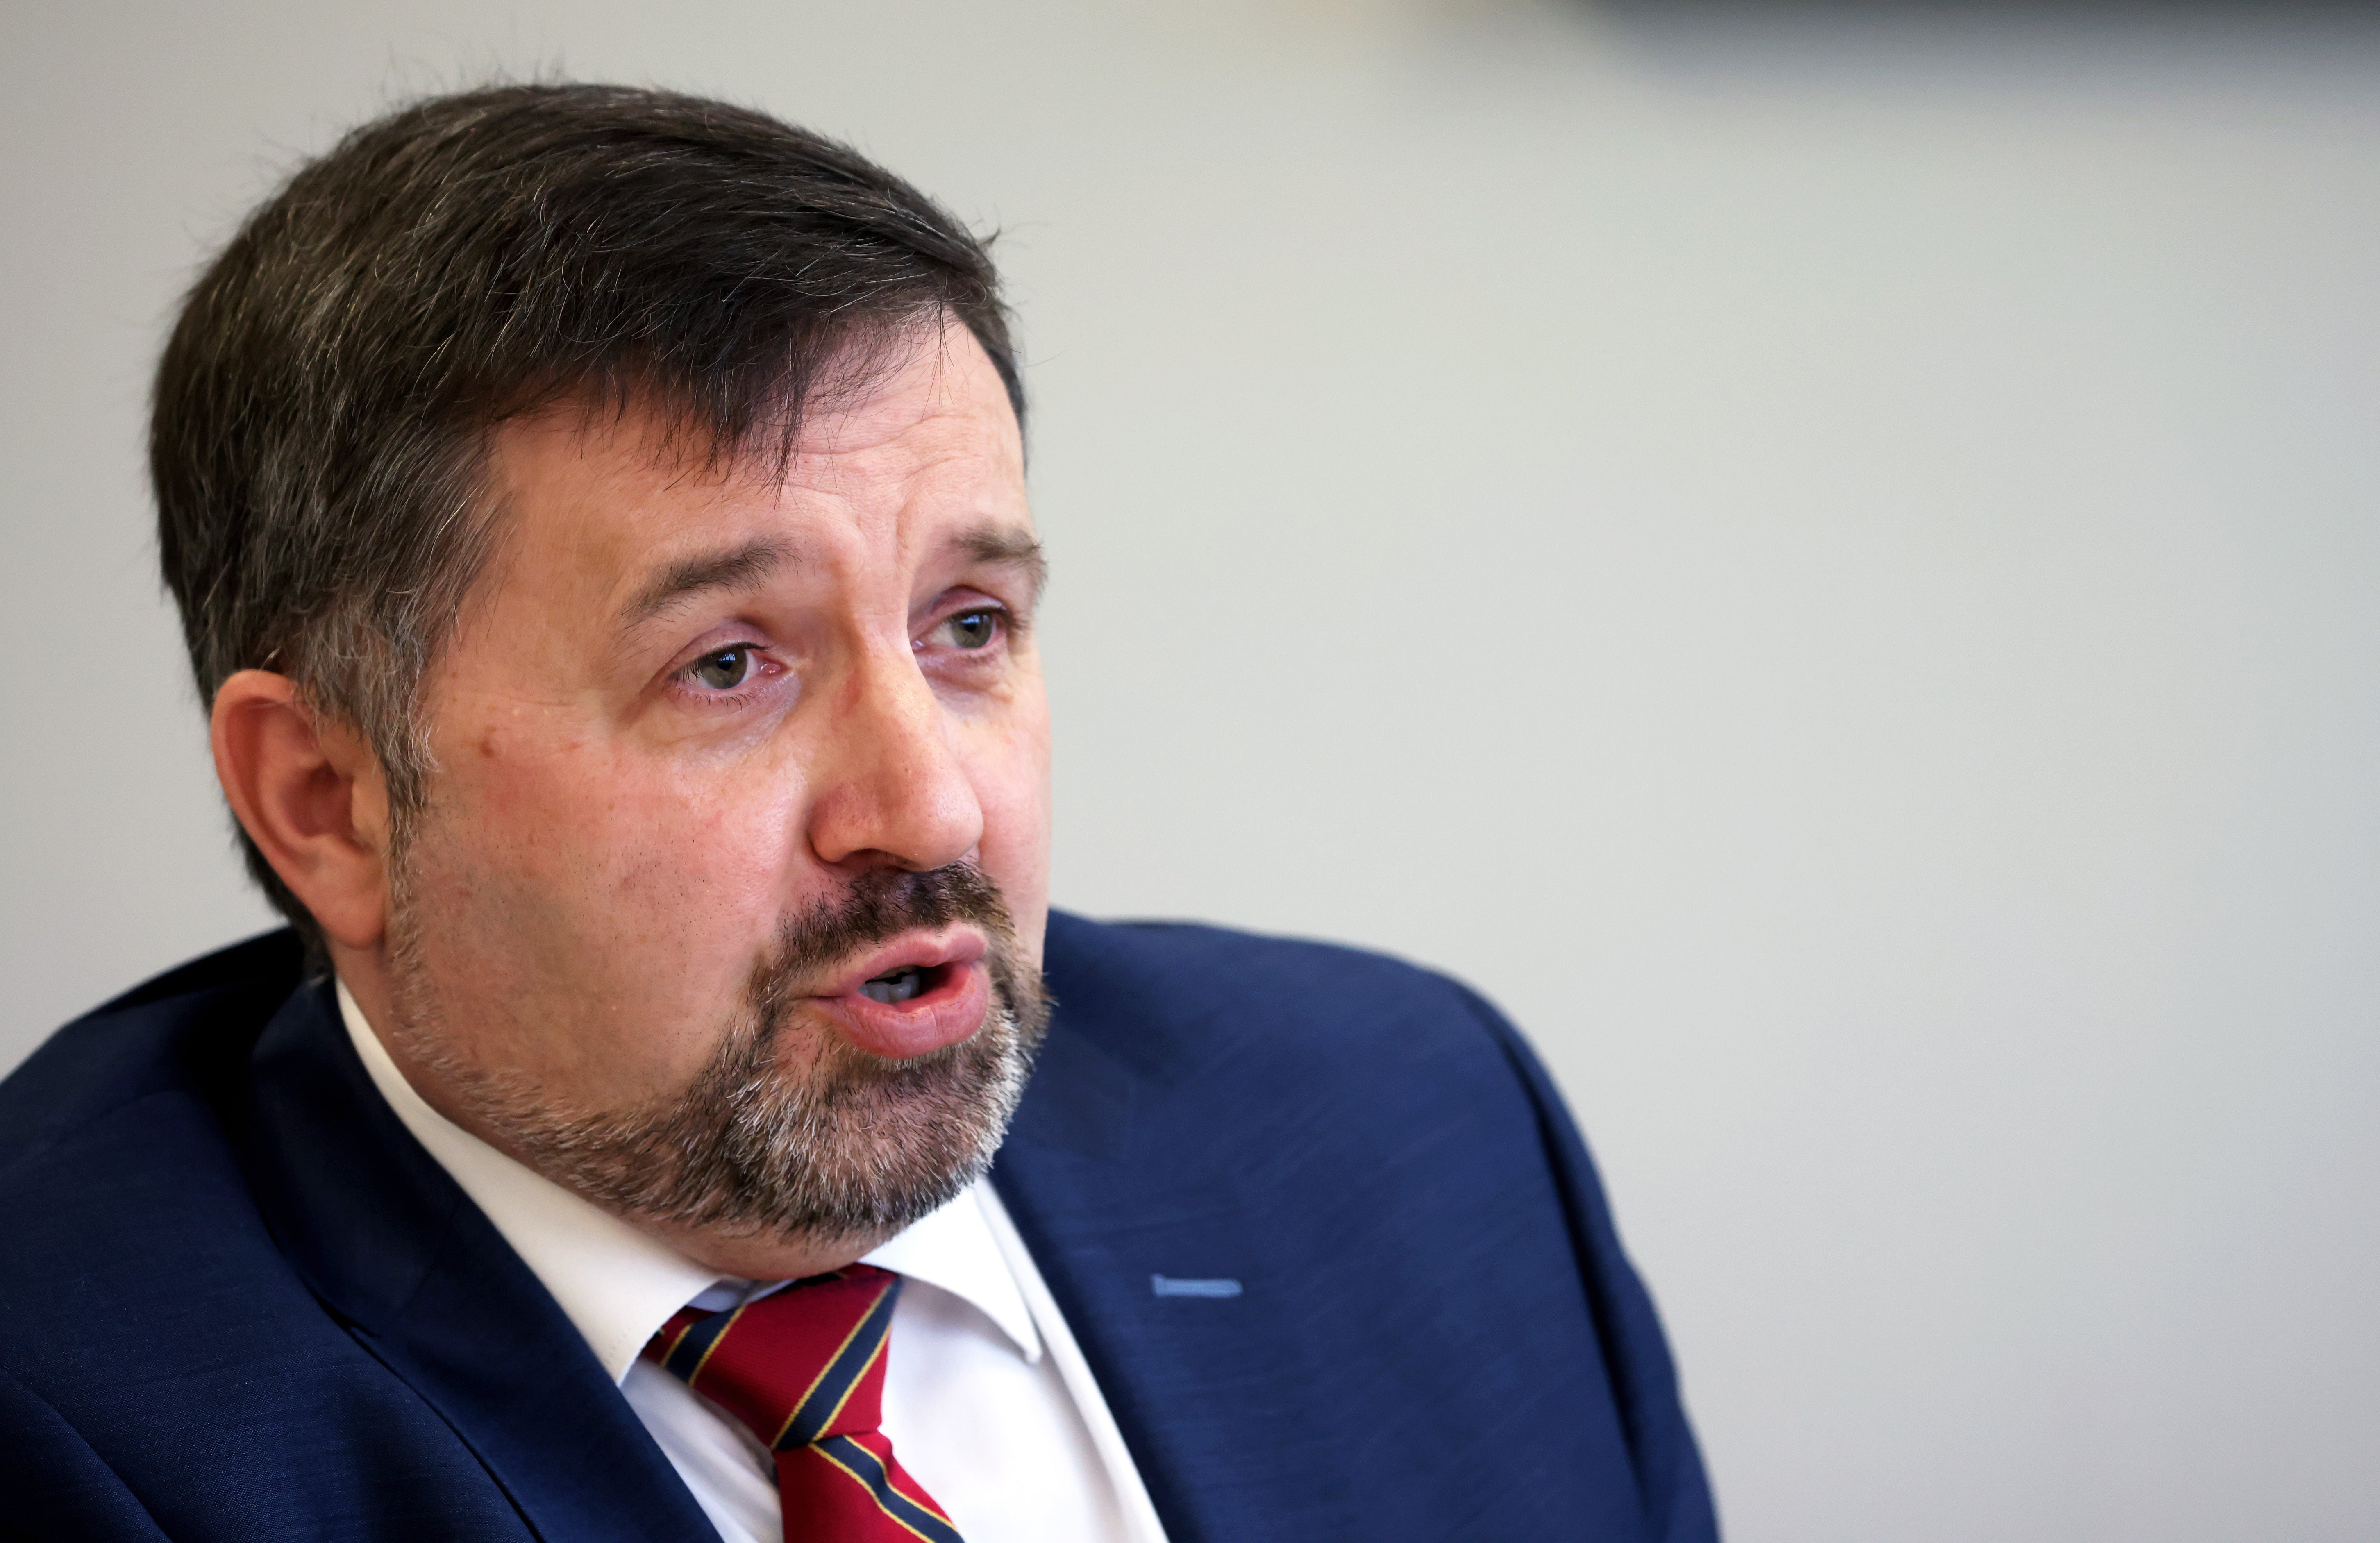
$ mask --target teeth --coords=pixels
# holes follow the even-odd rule
[[[919,994],[925,987],[925,972],[917,966],[903,966],[863,983],[860,991],[871,1000],[883,1003],[905,1002]]]

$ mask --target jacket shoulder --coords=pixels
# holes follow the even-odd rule
[[[1053,1084],[1045,1093],[1110,1084],[1112,1124],[1132,1125],[1135,1142],[1192,1143],[1208,1150],[1287,1142],[1315,1161],[1350,1174],[1370,1172],[1419,1139],[1471,1143],[1464,1165],[1500,1160],[1535,1172],[1548,1155],[1533,1133],[1549,1123],[1567,1128],[1567,1116],[1516,1030],[1490,1005],[1459,981],[1403,961],[1354,948],[1184,923],[1102,923],[1053,914],[1044,967],[1055,1005],[1043,1056]],[[1020,1112],[1020,1133],[1038,1140],[1093,1100],[1044,1096]]]
[[[304,950],[293,931],[284,929],[244,941],[171,969],[121,994],[59,1029],[0,1084],[0,1191],[7,1188],[11,1173],[52,1147],[128,1105],[153,1095],[181,1093],[209,1100],[238,1071],[258,1031],[298,983],[303,972]]]
[[[1621,1247],[1590,1160],[1557,1090],[1518,1032],[1478,995],[1443,975],[1362,950],[1187,925],[1102,924],[1059,914],[1050,922],[1045,968],[1058,1007],[1010,1149],[1002,1151],[1003,1196],[1044,1268],[1130,1440],[1162,1429],[1166,1446],[1143,1467],[1160,1506],[1186,1536],[1257,1537],[1300,1510],[1325,1531],[1360,1516],[1364,1536],[1389,1539],[1559,1536],[1678,1543],[1711,1537],[1710,1504],[1656,1314]],[[1255,1403],[1290,1432],[1263,1460],[1245,1458],[1244,1409]],[[1228,1284],[1232,1312],[1184,1312],[1166,1282]],[[1487,1476],[1502,1470],[1539,1476],[1520,1488]]]
[[[1259,934],[1197,923],[1165,921],[1099,922],[1062,912],[1051,915],[1045,967],[1053,995],[1069,1020],[1123,1018],[1153,1052],[1180,1037],[1217,1050],[1254,1038],[1285,1054],[1326,1054],[1375,1046],[1389,1025],[1449,1047],[1488,1050],[1501,1018],[1469,989],[1444,975],[1389,955],[1334,943]]]
[[[0,1087],[0,1427],[21,1440],[0,1445],[1,1536],[132,1538],[522,1537],[512,1505],[457,1433],[315,1293],[284,1249],[320,1239],[298,1212],[269,1209],[260,1185],[287,1185],[287,1167],[270,1168],[257,1054],[274,1025],[323,1017],[325,992],[305,990],[303,950],[285,931],[239,944],[155,978],[62,1028]],[[390,1238],[382,1198],[358,1189],[342,1196],[366,1252]],[[316,1103],[295,1112],[309,1128],[353,1126],[335,1106]]]

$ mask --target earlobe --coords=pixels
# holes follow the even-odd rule
[[[384,858],[388,828],[385,782],[376,759],[358,734],[309,710],[288,676],[249,669],[231,675],[215,693],[211,720],[212,745],[219,780],[237,818],[273,868],[334,942],[362,950],[377,944],[384,929],[388,904]]]

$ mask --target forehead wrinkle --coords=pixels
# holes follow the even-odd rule
[[[905,455],[916,463],[910,480],[952,460],[1015,461],[1021,469],[1021,449],[1013,432],[1002,433],[1002,423],[1014,424],[1003,395],[995,419],[987,421],[978,402],[954,384],[945,346],[914,358],[905,369],[890,373],[880,391],[808,417],[786,468],[790,482],[817,486],[867,473],[856,470],[886,455]],[[903,380],[923,371],[932,382],[922,403],[905,401]]]
[[[973,516],[971,523],[953,532],[953,509],[997,507],[1007,501],[997,449],[955,433],[903,447],[897,439],[868,450],[822,455],[786,483],[785,498],[832,509],[839,520],[867,540],[888,540],[913,563],[931,553],[959,553],[975,560],[1031,565],[1038,546],[1031,533],[991,516]],[[876,458],[880,453],[900,456],[897,469]]]
[[[864,442],[810,445],[797,454],[784,485],[786,491],[850,501],[856,506],[881,504],[901,511],[916,502],[919,492],[948,477],[980,475],[979,468],[996,472],[1006,458],[995,437],[986,435],[961,411],[944,407],[924,414],[892,431]]]
[[[638,589],[621,608],[622,630],[633,631],[698,594],[717,590],[744,590],[757,587],[793,559],[792,546],[779,538],[761,537],[724,550],[696,553],[673,561]]]

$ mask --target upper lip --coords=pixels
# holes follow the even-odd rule
[[[901,968],[934,969],[945,966],[971,966],[986,953],[990,944],[982,932],[972,927],[962,925],[933,931],[909,933],[863,956],[849,966],[826,978],[811,996],[831,997],[856,994],[863,983]]]

